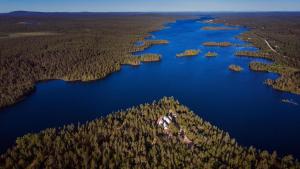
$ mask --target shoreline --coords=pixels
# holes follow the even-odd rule
[[[218,168],[226,166],[230,168],[245,168],[250,166],[253,168],[289,168],[294,167],[298,168],[300,164],[297,159],[290,155],[278,155],[276,151],[269,151],[251,146],[243,146],[233,137],[227,132],[205,120],[200,116],[172,97],[164,97],[160,100],[142,104],[123,110],[112,112],[107,116],[102,118],[97,118],[83,124],[77,124],[71,123],[61,128],[48,128],[34,133],[30,133],[23,136],[0,156],[0,165],[4,168],[20,168],[45,166],[47,168],[56,168],[58,162],[63,168],[73,168],[77,165],[76,160],[89,155],[89,160],[99,161],[97,164],[106,166],[110,163],[117,164],[128,162],[141,154],[146,154],[156,150],[157,153],[150,153],[143,156],[143,163],[133,163],[135,167],[139,164],[140,166],[144,166],[145,162],[153,163],[153,158],[160,154],[173,160],[174,156],[180,157],[180,154],[188,154],[188,163],[186,158],[177,158],[177,160],[182,160],[178,167],[183,163],[192,168],[199,168],[209,165],[212,160],[216,161],[213,166]],[[119,158],[112,158],[109,160],[101,160],[117,154]],[[156,166],[164,164],[156,161]],[[128,151],[133,152],[129,158]],[[134,124],[131,119],[137,119]],[[105,153],[99,153],[104,148]],[[170,152],[171,156],[163,152]],[[80,151],[78,151],[78,147],[81,147]],[[53,164],[53,160],[58,161]],[[133,144],[138,146],[129,146]],[[157,151],[158,147],[159,149],[163,151]],[[239,159],[233,161],[230,159]],[[89,161],[86,164],[93,163]],[[193,160],[195,158],[200,160]]]
[[[123,61],[120,62],[119,65],[109,72],[105,73],[101,76],[85,79],[86,78],[75,79],[69,78],[67,74],[63,77],[61,77],[46,79],[37,80],[32,82],[32,85],[28,86],[33,89],[31,89],[27,91],[21,92],[23,93],[18,96],[16,96],[14,100],[12,102],[8,102],[4,99],[2,100],[7,102],[8,103],[1,104],[0,107],[0,111],[7,108],[19,103],[23,101],[28,97],[34,92],[35,92],[36,86],[37,83],[50,81],[55,80],[60,80],[64,81],[68,83],[78,82],[83,83],[87,83],[95,81],[102,80],[114,73],[118,72],[122,69],[121,67],[122,65],[137,66],[135,65],[121,63],[124,62],[126,58],[123,58]],[[164,22],[163,22],[153,30],[150,31],[145,34],[142,34],[142,38],[141,36],[137,37],[136,36],[134,41],[131,41],[131,45],[130,45],[133,50],[128,53],[130,58],[135,58],[134,53],[141,52],[149,48],[154,45],[161,45],[168,44],[168,41],[164,40],[147,40],[148,37],[151,37],[151,33],[159,31],[163,28],[164,28],[166,24],[173,23],[179,20],[190,18],[192,18],[192,16],[184,16],[188,18],[182,18],[174,16],[170,21],[170,19]],[[144,43],[140,46],[136,46],[135,43],[139,41],[141,41]],[[149,63],[150,61],[149,62],[145,61],[145,63]]]
[[[270,60],[273,62],[269,66],[274,66],[278,64],[283,66],[285,69],[289,70],[296,69],[296,71],[292,71],[285,73],[277,73],[276,71],[272,71],[265,68],[265,70],[261,70],[261,71],[265,71],[271,73],[279,74],[280,76],[275,80],[270,81],[268,78],[264,83],[276,90],[283,92],[286,92],[298,95],[300,95],[300,91],[299,86],[297,89],[297,85],[300,84],[300,78],[297,78],[298,74],[300,73],[300,69],[297,70],[297,68],[291,67],[286,63],[284,62],[282,58],[287,58],[287,56],[284,56],[274,49],[268,41],[263,37],[255,33],[255,28],[250,28],[245,25],[236,25],[228,22],[231,22],[229,21],[217,19],[214,19],[213,23],[222,23],[229,26],[241,26],[246,28],[249,30],[236,37],[246,42],[250,43],[254,46],[260,50],[258,52],[242,51],[238,51],[235,55],[239,57],[247,57],[260,58]],[[287,84],[289,83],[290,87],[286,88],[285,85]],[[251,68],[250,63],[249,66],[251,70]],[[291,81],[290,79],[293,79],[292,82]],[[295,75],[290,75],[293,74]]]

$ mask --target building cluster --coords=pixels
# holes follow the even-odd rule
[[[160,117],[157,121],[157,125],[163,127],[163,128],[165,132],[168,136],[173,137],[172,133],[171,132],[169,127],[171,123],[175,123],[173,124],[179,129],[178,136],[180,140],[184,143],[189,145],[193,145],[193,142],[189,139],[185,133],[185,132],[176,121],[177,115],[174,110],[169,110],[169,112],[165,115]]]

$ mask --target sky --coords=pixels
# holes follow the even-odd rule
[[[0,11],[1,13],[14,11],[19,10],[33,11],[50,12],[121,12],[147,12],[170,11],[217,11],[300,11],[300,0],[0,0]]]

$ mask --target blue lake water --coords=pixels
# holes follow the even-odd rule
[[[203,47],[202,43],[208,41],[228,41],[240,45],[247,44],[235,37],[240,34],[247,31],[244,27],[237,30],[217,31],[210,31],[200,30],[201,27],[211,25],[206,23],[201,23],[196,20],[186,20],[168,24],[167,28],[153,33],[152,39],[167,39],[170,44],[154,46],[139,53],[155,53],[162,54],[162,61],[157,63],[142,64],[140,67],[123,66],[120,72],[114,73],[103,80],[87,83],[67,83],[59,80],[39,83],[35,92],[23,101],[0,112],[0,151],[4,152],[7,147],[11,146],[16,138],[30,132],[37,132],[45,128],[62,126],[66,124],[79,122],[84,123],[89,120],[106,115],[110,112],[159,99],[165,96],[173,96],[183,104],[189,107],[201,117],[231,134],[241,145],[248,146],[252,145],[260,149],[275,150],[281,155],[290,153],[300,158],[300,106],[282,103],[281,99],[292,99],[300,104],[300,96],[276,91],[262,83],[267,78],[277,78],[276,74],[251,72],[248,68],[249,62],[256,60],[266,62],[266,60],[249,58],[239,58],[233,55],[239,49],[258,50],[252,47],[240,47],[234,46],[225,48],[215,47]],[[176,54],[187,49],[199,49],[203,52],[197,56],[189,58],[176,58]],[[227,70],[230,64],[237,64],[243,67],[244,71],[238,73]],[[203,55],[209,51],[220,53],[216,58],[207,58]]]

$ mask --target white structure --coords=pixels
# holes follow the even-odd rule
[[[161,125],[166,131],[168,128],[169,124],[170,124],[174,121],[177,116],[175,112],[173,110],[169,110],[169,112],[167,116],[163,116],[158,119],[157,123],[160,127]]]

